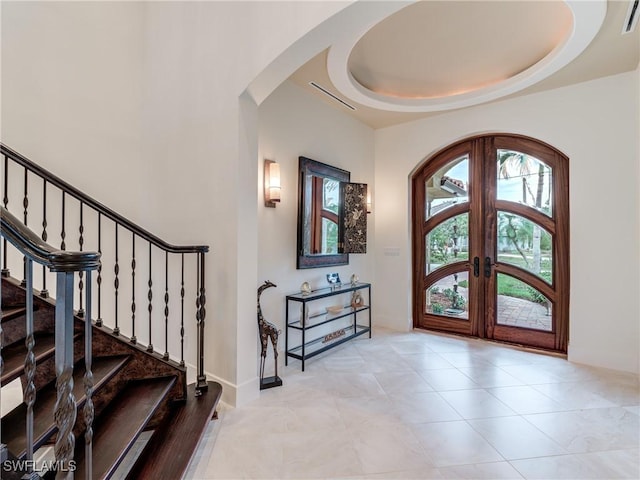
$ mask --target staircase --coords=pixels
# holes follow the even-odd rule
[[[83,220],[80,214],[80,253],[61,251],[46,244],[46,232],[40,236],[26,228],[28,199],[24,201],[24,223],[2,208],[3,264],[1,286],[2,313],[0,327],[1,378],[3,410],[8,410],[5,389],[19,390],[24,401],[2,415],[0,433],[1,479],[76,478],[178,479],[182,478],[221,397],[222,387],[204,376],[204,247],[175,247],[165,243],[119,216],[2,145],[5,157],[4,180],[4,205],[7,206],[8,159],[30,163],[24,168],[25,200],[27,196],[27,171],[46,179],[43,185],[52,184],[81,201],[81,207],[88,205],[98,211],[98,226],[104,217],[112,219],[116,225],[114,293],[102,290],[100,272],[104,266],[98,262],[104,242],[98,237],[98,253],[83,252]],[[118,227],[131,232],[133,243],[132,278],[136,271],[135,244],[139,239],[148,240],[148,342],[145,346],[136,340],[135,309],[135,282],[133,288],[131,335],[125,336],[118,321]],[[188,386],[184,349],[185,327],[185,252],[198,255],[195,316],[198,330],[197,381]],[[162,249],[165,270],[164,309],[158,322],[152,315],[152,246]],[[182,256],[181,307],[179,319],[169,319],[169,252]],[[7,250],[13,245],[25,256],[24,281],[16,280],[8,267]],[[115,296],[115,324],[102,319],[101,304],[103,297]],[[43,288],[38,290],[33,287],[32,261],[43,264]],[[172,323],[179,327],[180,353],[170,353],[169,333]],[[157,336],[157,324],[164,328],[164,353],[157,352],[150,341]],[[55,300],[49,297],[45,280],[53,272],[57,279]],[[79,279],[79,294],[74,297],[74,279]],[[62,215],[64,228],[65,198],[62,194]],[[98,271],[97,282],[92,280],[91,271]],[[97,303],[91,290],[97,285]]]

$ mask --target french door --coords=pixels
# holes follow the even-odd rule
[[[530,138],[507,134],[471,138],[457,143],[431,157],[413,177],[413,302],[415,327],[480,337],[562,352],[566,352],[568,336],[569,279],[569,227],[568,158],[550,146]]]

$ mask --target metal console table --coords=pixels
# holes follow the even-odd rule
[[[354,285],[347,284],[341,287],[320,289],[307,294],[298,293],[286,296],[285,314],[286,318],[285,343],[285,365],[287,365],[289,357],[301,360],[303,372],[305,368],[305,360],[315,356],[363,334],[368,333],[371,339],[371,283],[358,283]],[[309,314],[309,303],[336,296],[344,307],[336,313],[322,312]],[[317,331],[318,327],[329,324],[352,316],[352,321],[336,330],[324,335],[316,335],[309,339],[310,331]],[[353,292],[367,291],[364,305],[352,306],[351,301]],[[298,346],[289,347],[290,330],[300,332],[301,340]],[[301,304],[301,310],[298,318],[290,321],[290,306]],[[358,323],[358,315],[365,312],[368,314],[368,322],[364,324]],[[348,300],[345,306],[344,298],[339,297],[349,293]]]

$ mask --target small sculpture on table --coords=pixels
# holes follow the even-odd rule
[[[278,375],[278,352],[277,345],[279,333],[275,325],[265,320],[262,313],[260,302],[260,297],[263,291],[271,287],[277,286],[268,280],[258,288],[257,295],[257,317],[261,347],[260,374],[260,390],[276,387],[282,385],[282,380]],[[273,347],[275,367],[275,375],[264,379],[264,370],[267,352],[268,340],[270,340]]]

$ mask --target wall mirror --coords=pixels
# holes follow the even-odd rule
[[[304,157],[299,157],[299,195],[297,249],[297,269],[342,265],[349,264],[349,253],[366,253],[366,185],[350,183],[350,172]]]
[[[298,269],[348,264],[349,258],[347,253],[339,253],[340,231],[340,182],[350,182],[350,172],[304,157],[299,157],[299,178],[298,185],[299,191],[297,265]]]

